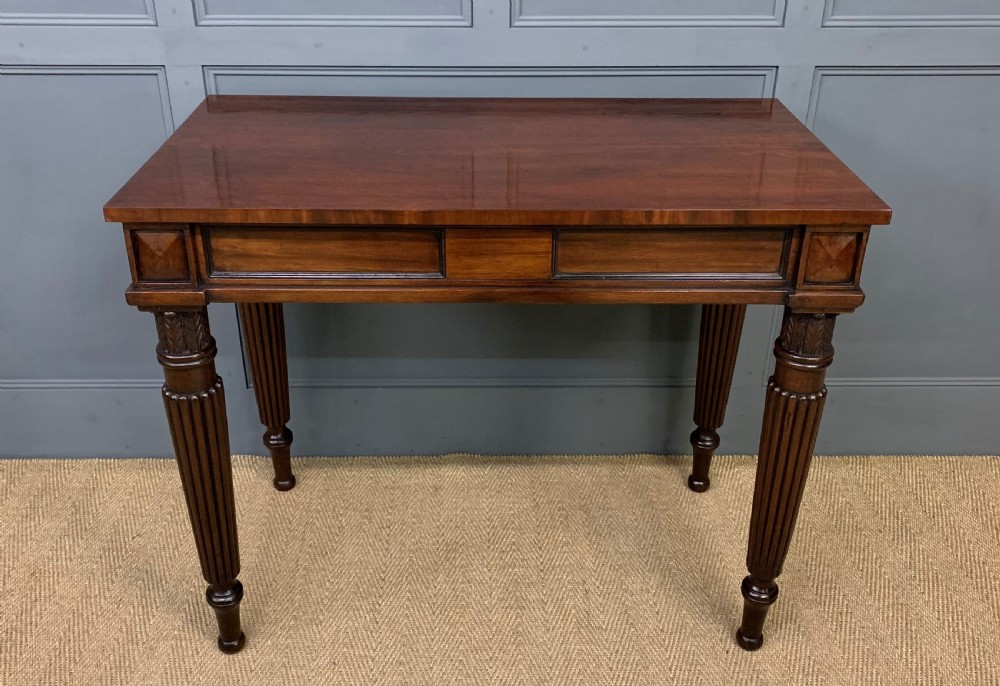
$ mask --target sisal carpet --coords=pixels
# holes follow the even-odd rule
[[[246,456],[234,460],[243,567],[245,651],[233,657],[216,652],[214,618],[206,604],[175,465],[168,460],[0,460],[0,685],[37,684],[457,684],[1000,684],[1000,459],[984,457],[819,458],[814,464],[798,526],[760,652],[748,654],[734,646],[755,460],[742,457],[717,458],[710,492],[694,495],[684,485],[691,458],[645,456],[500,458],[454,455],[435,458],[302,459],[294,462],[299,486],[287,494],[272,490],[269,462]]]

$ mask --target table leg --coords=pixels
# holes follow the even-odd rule
[[[692,473],[688,479],[689,488],[696,492],[705,492],[710,486],[709,471],[712,457],[720,442],[717,430],[722,426],[731,387],[736,359],[746,311],[746,305],[703,305],[701,319],[694,420],[697,426],[690,436],[694,456]]]
[[[243,595],[243,588],[237,577],[240,569],[228,431],[223,384],[215,369],[216,345],[210,334],[206,308],[172,311],[154,310],[159,341],[157,357],[164,370],[165,382],[162,392],[177,461],[204,578],[209,585],[206,591],[207,601],[216,613],[219,629],[218,646],[224,653],[236,653],[244,646],[245,638],[240,627],[239,605]]]
[[[743,581],[741,588],[745,603],[741,626],[736,635],[738,645],[747,650],[757,650],[763,643],[762,629],[768,609],[778,596],[778,587],[774,580],[780,573],[789,547],[811,460],[827,392],[824,384],[825,372],[833,358],[832,337],[836,315],[799,313],[786,308],[780,337],[775,344],[776,367],[767,387],[749,534],[747,565],[750,574]]]
[[[286,425],[290,418],[290,408],[285,338],[282,303],[247,303],[238,305],[254,386],[260,420],[266,428],[262,441],[270,453],[275,474],[273,484],[278,491],[287,491],[293,488],[296,482],[290,463],[290,451],[293,435]]]

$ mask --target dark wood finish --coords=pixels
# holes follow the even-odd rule
[[[782,282],[785,277],[787,258],[791,241],[791,230],[760,230],[752,232],[708,229],[696,230],[676,230],[612,231],[563,230],[558,232],[556,242],[556,274],[561,277],[584,278],[665,278],[669,279],[700,278],[707,280],[723,278]]]
[[[889,222],[890,209],[776,100],[596,100],[324,98],[241,96],[210,96],[104,208],[109,221],[257,224],[430,225],[472,226],[555,225],[638,226],[688,225],[777,226],[801,224],[868,225]]]
[[[229,441],[223,385],[215,370],[216,344],[210,333],[206,309],[186,311],[154,311],[158,338],[157,357],[164,370],[165,381],[162,394],[203,575],[209,585],[206,591],[207,601],[216,613],[220,632],[217,644],[222,652],[235,653],[243,647],[246,638],[240,628],[239,605],[243,595],[242,585],[237,579],[240,569]]]
[[[167,224],[133,224],[125,227],[125,241],[133,282],[143,289],[196,289],[198,284],[198,271],[195,259],[191,231],[189,225]]]
[[[486,302],[703,304],[690,487],[705,490],[726,407],[746,304],[786,306],[774,377],[768,387],[750,534],[744,616],[737,642],[749,650],[760,646],[765,613],[777,594],[776,578],[786,555],[825,396],[823,373],[832,356],[830,338],[834,317],[862,305],[861,270],[871,224],[888,223],[891,210],[776,100],[480,100],[210,96],[104,208],[108,221],[123,221],[132,275],[127,302],[158,313],[167,408],[210,601],[218,612],[223,650],[239,649],[239,572],[224,405],[204,308],[210,302],[239,303],[258,407],[279,488],[291,487],[288,387],[281,302]]]
[[[825,227],[812,227],[806,230],[805,239],[806,247],[804,251],[798,286],[805,289],[814,288],[855,287],[859,286],[862,264],[868,237],[868,231],[845,227],[835,230]]]
[[[275,474],[273,482],[278,491],[290,491],[295,485],[296,481],[291,469],[290,452],[293,435],[286,425],[290,419],[290,406],[284,325],[282,304],[243,303],[238,305],[247,357],[251,371],[260,420],[266,429],[263,438],[263,443],[270,453]]]
[[[693,450],[693,469],[687,483],[694,492],[705,492],[710,486],[709,471],[712,457],[720,442],[717,431],[724,422],[747,305],[703,305],[701,315],[694,420],[697,427],[692,433],[690,439]]]
[[[424,230],[371,230],[338,228],[318,229],[273,229],[212,226],[204,228],[202,234],[208,262],[208,275],[216,277],[227,275],[283,275],[293,278],[308,275],[319,277],[370,277],[442,276],[442,251],[440,231]]]
[[[185,232],[181,230],[151,230],[131,232],[135,257],[136,278],[141,281],[157,282],[190,281],[191,277],[185,244]]]
[[[763,643],[763,625],[769,607],[777,599],[778,587],[774,580],[780,574],[790,543],[803,493],[827,393],[824,383],[825,373],[833,358],[832,338],[836,314],[802,314],[786,308],[781,334],[775,345],[776,367],[767,387],[749,535],[747,566],[750,573],[743,581],[741,588],[745,603],[741,626],[737,633],[737,642],[746,650],[757,650]]]
[[[514,280],[523,279],[530,280],[549,279],[552,275],[552,253],[553,249],[551,233],[547,231],[517,229],[497,230],[469,229],[448,229],[446,235],[446,277],[451,280]]]
[[[861,234],[827,233],[813,235],[809,243],[809,252],[806,257],[806,280],[811,283],[852,283],[861,241]]]

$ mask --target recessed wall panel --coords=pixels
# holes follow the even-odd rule
[[[824,26],[870,26],[893,27],[918,26],[1000,26],[1000,5],[994,0],[826,0],[824,16]]]
[[[270,0],[194,0],[197,22],[201,25],[266,25],[335,26],[472,26],[471,0],[284,0],[277,2]]]
[[[1000,271],[995,267],[1000,244],[996,218],[1000,216],[1000,118],[1000,69],[820,69],[815,80],[809,123],[822,140],[879,193],[895,211],[891,227],[874,227],[868,242],[862,284],[869,298],[858,312],[841,318],[837,335],[838,357],[829,375],[834,384],[840,379],[870,380],[877,385],[909,384],[940,379],[954,385],[975,385],[1000,378],[1000,359],[995,353],[1000,334],[1000,310],[995,303],[1000,292]]]
[[[3,209],[0,236],[3,247],[3,266],[0,273],[0,383],[21,387],[71,385],[80,380],[97,387],[158,376],[152,354],[156,340],[151,320],[125,305],[123,293],[130,280],[121,226],[103,222],[102,205],[163,141],[172,127],[163,92],[163,72],[154,68],[109,68],[0,67],[0,151],[0,205]]]
[[[152,0],[0,0],[0,24],[43,25],[156,25]]]
[[[210,66],[205,68],[207,92],[223,94],[393,96],[478,97],[723,97],[746,98],[769,97],[773,94],[776,70],[770,67],[694,68],[384,68],[264,67],[248,66],[232,67]]]
[[[782,26],[786,0],[522,0],[512,0],[512,23],[514,27],[530,26],[567,27],[584,26]]]

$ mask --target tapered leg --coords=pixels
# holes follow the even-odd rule
[[[260,303],[238,304],[253,380],[260,420],[266,428],[263,438],[264,445],[269,449],[275,474],[274,485],[278,491],[289,491],[296,483],[290,464],[290,451],[293,435],[286,425],[290,418],[290,409],[287,364],[282,304]]]
[[[712,457],[719,444],[717,429],[722,426],[731,387],[736,359],[746,311],[746,305],[703,305],[701,319],[694,420],[697,427],[690,437],[694,455],[693,470],[688,479],[688,484],[692,491],[705,492],[710,486],[709,471]]]
[[[210,333],[205,307],[191,310],[154,311],[159,341],[157,356],[165,375],[163,397],[176,457],[204,578],[209,584],[206,593],[208,603],[216,612],[219,628],[218,646],[224,653],[236,653],[244,646],[245,638],[240,626],[239,606],[243,595],[242,585],[237,579],[240,568],[228,431],[223,385],[215,369],[216,345]]]
[[[746,650],[757,650],[763,643],[762,629],[768,609],[778,596],[778,587],[775,581],[781,571],[790,543],[809,468],[826,397],[825,372],[833,357],[832,337],[835,321],[834,314],[803,314],[786,309],[781,334],[775,345],[776,369],[767,387],[748,543],[747,565],[749,574],[743,581],[741,589],[745,601],[742,622],[736,636],[738,644]]]

